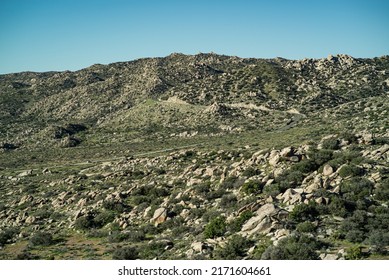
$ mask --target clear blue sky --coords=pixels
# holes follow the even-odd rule
[[[327,1],[305,0],[238,0],[234,1],[224,0],[159,0],[39,0],[0,0],[0,73],[27,71],[76,70],[98,63],[107,63],[132,60],[143,57],[165,56],[173,52],[192,54],[208,52],[245,57],[270,58],[278,56],[293,59],[325,57],[329,54],[346,53],[356,57],[373,57],[389,54],[389,0],[331,0]]]

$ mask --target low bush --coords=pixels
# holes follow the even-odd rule
[[[237,199],[236,195],[235,195],[231,193],[223,195],[221,199],[220,206],[224,208],[235,208],[236,205],[238,200]]]
[[[319,257],[316,251],[323,247],[323,244],[315,239],[306,235],[300,234],[296,234],[287,237],[280,240],[277,246],[272,245],[268,247],[262,255],[262,259],[273,260],[318,260]]]
[[[35,234],[30,238],[29,243],[32,246],[49,246],[53,244],[54,243],[53,239],[52,234],[44,232],[39,232]]]
[[[137,248],[133,247],[121,247],[123,248],[118,248],[114,251],[112,256],[113,260],[135,260],[139,258],[139,253]]]
[[[296,228],[297,231],[301,233],[310,233],[315,231],[316,230],[316,226],[312,223],[307,221],[305,222],[299,223]]]
[[[317,204],[315,202],[311,202],[308,204],[302,203],[295,206],[293,210],[289,213],[289,217],[292,221],[300,223],[301,222],[308,221],[312,221],[316,219],[316,218],[319,214],[319,212],[317,208]]]
[[[218,217],[213,219],[205,226],[204,233],[205,238],[213,238],[222,236],[225,234],[227,227],[224,217]]]
[[[353,165],[346,165],[342,166],[338,172],[339,175],[343,178],[351,176],[359,176],[363,175],[363,169],[357,166],[352,164]]]
[[[6,244],[17,234],[18,234],[18,230],[15,228],[9,228],[7,229],[6,229],[1,232],[0,233],[0,246],[2,246]]]
[[[372,192],[374,185],[372,182],[365,178],[353,178],[349,180],[342,182],[340,189],[343,197],[347,200],[356,201],[361,200],[369,196]]]
[[[334,138],[331,138],[323,140],[322,144],[322,148],[325,149],[332,150],[336,150],[340,148],[340,141],[338,139]]]
[[[263,187],[264,184],[260,181],[256,180],[254,181],[250,181],[243,184],[241,188],[241,192],[242,192],[248,195],[251,195],[259,193],[262,191]]]
[[[248,220],[253,216],[253,213],[251,211],[245,210],[247,211],[242,212],[239,217],[238,217],[229,223],[228,227],[231,232],[236,232],[240,231],[244,223]]]
[[[253,242],[240,235],[234,235],[225,245],[224,247],[217,250],[216,250],[215,254],[215,258],[217,259],[230,260],[234,260],[241,259],[245,256],[247,251],[249,247],[253,245]]]

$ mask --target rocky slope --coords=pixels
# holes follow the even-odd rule
[[[0,126],[2,150],[0,156],[0,257],[4,259],[26,258],[89,259],[123,258],[162,259],[328,259],[387,258],[389,239],[388,231],[389,223],[389,135],[388,124],[389,60],[387,56],[373,59],[357,59],[346,55],[330,56],[326,59],[293,61],[280,58],[270,60],[246,59],[209,54],[190,56],[174,54],[164,58],[154,58],[104,65],[95,65],[77,72],[19,73],[0,76]]]

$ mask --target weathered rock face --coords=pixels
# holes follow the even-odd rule
[[[256,215],[248,220],[242,227],[242,232],[247,235],[250,235],[254,233],[265,233],[269,231],[271,229],[272,223],[271,217],[275,216],[278,212],[278,208],[272,203],[269,203],[262,206],[256,211],[255,212]]]

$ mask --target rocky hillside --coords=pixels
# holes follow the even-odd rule
[[[75,72],[21,73],[0,75],[0,259],[135,259],[334,259],[387,258],[389,242],[389,112],[389,57],[358,59],[345,55],[330,56],[326,59],[293,61],[284,59],[247,59],[209,54],[191,56],[173,54],[164,58],[154,58],[94,66]]]

